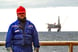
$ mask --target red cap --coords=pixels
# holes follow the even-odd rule
[[[18,13],[25,13],[26,11],[24,7],[23,6],[19,6],[16,11]]]

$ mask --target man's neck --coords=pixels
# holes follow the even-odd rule
[[[19,21],[23,23],[27,22],[26,21],[26,17],[23,19],[18,18]]]

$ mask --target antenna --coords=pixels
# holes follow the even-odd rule
[[[60,16],[58,16],[58,27],[57,31],[58,33],[61,29],[60,18]]]
[[[60,16],[58,16],[58,25],[60,25]]]

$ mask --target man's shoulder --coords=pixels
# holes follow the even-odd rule
[[[35,26],[31,21],[27,20],[28,27],[33,27],[34,29]]]
[[[28,23],[33,25],[33,24],[30,20],[26,20]]]
[[[11,26],[16,24],[17,22],[18,24],[18,20],[17,20],[13,22],[9,25]]]

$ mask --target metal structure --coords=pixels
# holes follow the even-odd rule
[[[48,31],[51,31],[52,28],[58,28],[57,31],[58,33],[61,29],[60,18],[58,15],[58,24],[49,24],[48,22]]]
[[[73,46],[74,46],[78,45],[78,41],[40,41],[40,46],[69,46],[69,52],[73,52]],[[5,45],[5,41],[0,41],[0,46],[4,46]]]

